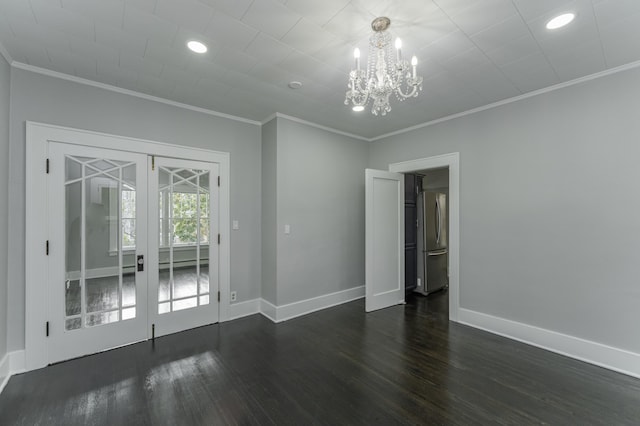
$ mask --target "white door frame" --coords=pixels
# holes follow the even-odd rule
[[[38,283],[48,282],[48,261],[45,249],[45,243],[48,239],[47,212],[47,175],[45,170],[48,142],[53,141],[168,157],[212,162],[220,164],[220,231],[221,237],[219,266],[220,290],[219,322],[225,321],[229,318],[230,294],[230,194],[230,157],[229,153],[182,146],[53,125],[31,122],[26,122],[26,209],[25,222],[26,226],[25,245],[25,366],[27,371],[47,366],[48,360],[48,347],[45,333],[48,309],[46,297],[39,293]]]
[[[431,157],[389,164],[388,170],[392,172],[407,173],[439,168],[448,167],[449,173],[449,200],[448,204],[449,212],[449,255],[448,259],[449,277],[449,319],[458,323],[460,305],[459,300],[459,270],[460,248],[460,206],[459,208],[460,179],[459,152],[455,152],[447,154]]]

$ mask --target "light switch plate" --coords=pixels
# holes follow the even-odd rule
[[[239,228],[239,221],[237,220],[233,220],[232,225],[232,229],[234,230],[238,230]]]
[[[286,224],[284,227],[284,230],[285,234],[290,234],[291,230],[290,229],[290,225]]]

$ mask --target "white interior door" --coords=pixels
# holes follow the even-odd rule
[[[146,310],[147,274],[136,267],[137,256],[145,256],[147,247],[146,209],[147,205],[147,155],[54,142],[50,142],[48,146],[51,168],[48,184],[49,212],[49,268],[48,301],[49,363],[93,353],[125,344],[147,339],[147,317]]]
[[[402,174],[376,170],[365,169],[366,189],[366,269],[365,284],[366,292],[365,307],[368,312],[399,304],[404,303],[404,210],[403,206],[404,188],[404,178]]]
[[[152,230],[149,243],[152,248],[149,258],[149,324],[155,336],[159,336],[220,321],[218,300],[219,284],[219,243],[220,209],[218,179],[220,166],[215,163],[156,157],[150,160],[149,196],[150,208],[149,223]]]

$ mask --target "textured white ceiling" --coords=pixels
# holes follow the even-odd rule
[[[373,137],[640,60],[640,0],[238,0],[0,0],[0,42],[14,61],[237,116],[260,121],[278,112],[365,137]],[[353,113],[343,102],[354,47],[359,46],[365,53],[372,19],[387,15],[392,21],[390,32],[403,38],[403,52],[419,56],[419,72],[424,78],[424,89],[418,98],[392,104],[393,110],[385,117],[373,117],[369,112]],[[578,16],[570,26],[552,32],[544,29],[548,18],[565,11],[574,11]],[[210,51],[203,56],[190,53],[184,45],[192,37],[207,43]],[[303,88],[294,91],[286,86],[293,79],[304,83]]]

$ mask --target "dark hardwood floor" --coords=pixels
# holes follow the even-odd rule
[[[363,300],[346,304],[276,325],[258,315],[218,325],[207,326],[64,363],[13,377],[0,397],[0,425],[67,425],[314,424],[338,425],[343,424],[448,424],[471,425],[477,424],[640,425],[640,381],[623,375],[461,325],[447,322],[447,293],[410,299],[410,303],[365,315]]]

